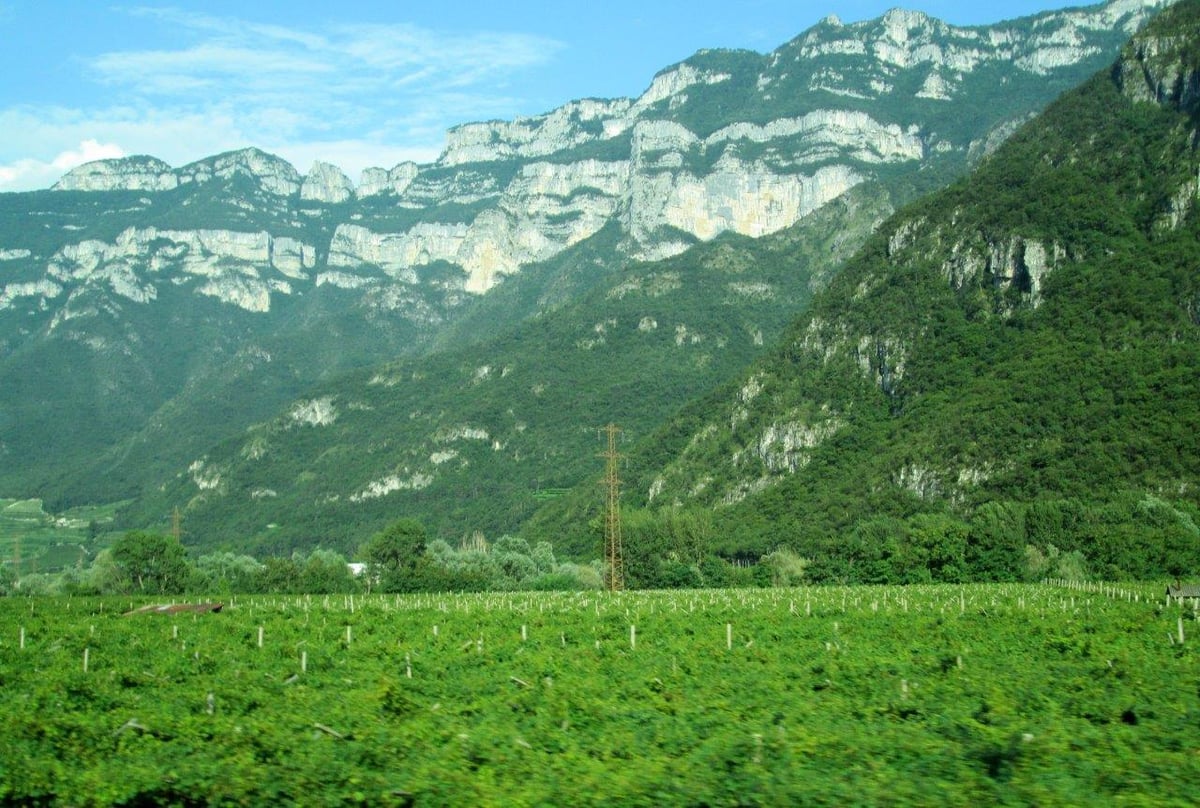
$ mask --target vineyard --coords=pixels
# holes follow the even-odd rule
[[[408,805],[1069,804],[1192,805],[1200,782],[1200,626],[1193,603],[1165,603],[1162,587],[1046,584],[649,592],[307,597],[237,597],[216,614],[123,614],[148,602],[128,599],[5,598],[0,607],[0,803],[89,805],[266,803]]]
[[[103,527],[110,526],[119,503],[102,506],[75,508],[57,516],[45,513],[41,500],[17,500],[0,498],[0,557],[13,567],[13,573],[54,572],[79,564],[90,558],[96,549],[95,537],[89,535],[89,525],[94,525],[97,532]],[[17,559],[21,562],[19,570],[15,569]]]

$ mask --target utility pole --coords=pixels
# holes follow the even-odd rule
[[[610,591],[617,591],[624,588],[619,501],[618,453],[616,447],[617,436],[622,430],[611,422],[605,429],[607,436],[607,451],[599,455],[606,459],[605,483],[607,494],[605,521],[605,558],[608,564],[607,587]]]

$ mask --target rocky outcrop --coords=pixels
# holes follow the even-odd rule
[[[179,183],[178,177],[169,165],[161,160],[148,156],[129,157],[88,162],[70,171],[51,187],[54,191],[101,191],[124,190],[164,191],[175,189]]]
[[[59,191],[102,191],[123,190],[168,191],[184,184],[209,182],[215,179],[227,179],[240,174],[252,179],[267,192],[282,196],[290,196],[300,190],[301,179],[295,168],[285,160],[253,147],[207,158],[177,169],[154,157],[138,156],[88,162],[68,172],[51,189]]]
[[[351,268],[366,265],[376,266],[394,278],[411,283],[417,280],[413,269],[443,260],[462,267],[466,273],[465,288],[476,293],[486,291],[503,275],[518,271],[521,266],[552,257],[564,248],[596,233],[614,214],[628,181],[628,164],[593,161],[567,165],[538,162],[524,166],[499,197],[497,206],[483,211],[470,222],[420,223],[401,233],[380,233],[358,224],[339,225],[330,244],[329,266]]]
[[[1031,28],[1008,23],[968,28],[949,25],[919,12],[893,9],[879,19],[844,25],[835,17],[829,17],[793,43],[798,56],[815,61],[826,57],[871,57],[883,66],[901,69],[928,67],[941,94],[968,74],[988,64],[1005,63],[1035,75],[1043,75],[1098,54],[1101,48],[1095,35],[1116,30],[1131,35],[1154,10],[1169,4],[1170,0],[1115,0],[1106,4],[1050,14],[1040,18]],[[936,90],[927,81],[917,96],[928,95]],[[862,88],[855,87],[850,91],[861,92]]]
[[[517,159],[538,158],[595,140],[612,138],[629,127],[621,120],[633,105],[627,98],[611,101],[586,99],[571,102],[547,114],[504,121],[471,123],[452,128],[447,134],[446,147],[438,161],[438,165],[449,166]]]
[[[293,166],[283,159],[254,148],[225,153],[184,166],[176,172],[180,183],[205,183],[217,179],[227,179],[240,175],[253,179],[264,191],[280,196],[290,196],[300,191],[301,177]]]
[[[1116,79],[1124,94],[1134,100],[1150,102],[1185,111],[1194,111],[1200,101],[1200,68],[1190,47],[1195,41],[1195,32],[1177,31],[1160,31],[1154,26],[1136,37],[1125,49],[1114,71]]]
[[[664,173],[646,177],[634,187],[630,204],[629,228],[634,240],[644,247],[638,253],[644,258],[659,258],[682,251],[688,244],[682,241],[670,242],[657,237],[659,230],[671,228],[708,240],[726,231],[757,237],[786,228],[827,202],[843,194],[863,179],[860,175],[848,166],[837,165],[819,169],[811,175],[776,175],[761,164],[745,164],[732,158],[722,161],[717,170],[702,178]]]
[[[300,194],[302,200],[336,204],[344,203],[355,195],[354,185],[339,167],[316,160],[301,185]]]
[[[190,276],[204,279],[196,291],[251,311],[262,312],[269,310],[271,293],[291,294],[291,287],[284,279],[270,277],[269,270],[294,278],[303,278],[315,265],[315,252],[312,247],[291,238],[275,239],[267,232],[249,233],[220,230],[177,231],[152,228],[129,228],[118,235],[113,242],[88,240],[63,246],[49,261],[46,272],[48,280],[65,285],[107,284],[117,295],[138,302],[147,302],[157,297],[155,282],[168,272],[177,278]]]
[[[357,191],[358,198],[365,198],[389,193],[398,196],[403,195],[413,181],[418,175],[420,170],[416,163],[410,162],[405,162],[397,165],[390,170],[374,167],[364,169]]]
[[[26,282],[15,282],[6,284],[0,288],[0,311],[15,305],[18,298],[39,298],[44,301],[55,298],[62,294],[63,290],[62,286],[48,279]]]

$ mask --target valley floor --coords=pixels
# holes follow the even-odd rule
[[[720,804],[1192,804],[1200,775],[1200,671],[1196,650],[1200,632],[1195,605],[1165,604],[1159,584],[1072,587],[1044,584],[652,592],[230,598],[218,614],[123,615],[145,599],[0,598],[0,802],[11,804],[527,804],[715,805]]]

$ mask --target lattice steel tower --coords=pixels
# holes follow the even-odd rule
[[[607,436],[607,451],[599,455],[606,459],[605,485],[607,492],[605,520],[605,558],[608,564],[606,584],[610,592],[624,589],[619,497],[618,461],[620,457],[616,448],[617,436],[622,430],[611,422],[605,429]]]

